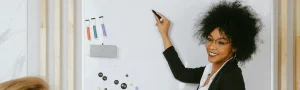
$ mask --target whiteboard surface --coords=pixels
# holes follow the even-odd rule
[[[128,85],[128,90],[133,90],[137,87],[141,90],[196,90],[198,84],[190,84],[177,81],[173,76],[167,62],[163,56],[162,52],[164,51],[162,41],[155,23],[154,14],[150,11],[153,9],[165,15],[171,22],[170,37],[184,65],[191,68],[202,66],[208,64],[206,51],[204,46],[198,44],[199,42],[193,37],[195,29],[194,25],[199,18],[201,16],[205,13],[211,4],[220,0],[134,0],[83,0],[82,11],[83,9],[82,20],[82,48],[83,72],[82,76],[83,82],[83,90],[95,90],[107,88],[109,90],[122,90],[119,85],[114,85],[114,80],[119,80],[121,84],[123,82],[128,84],[132,83],[132,86]],[[271,90],[271,26],[272,0],[248,0],[243,2],[243,3],[251,6],[258,14],[262,21],[264,26],[259,36],[260,40],[257,53],[256,53],[251,61],[241,66],[247,90]],[[119,51],[118,54],[118,58],[101,58],[89,57],[89,44],[100,44],[103,42],[107,45],[117,45]],[[107,38],[103,39],[100,24],[97,24],[98,30],[98,35],[99,39],[93,39],[93,33],[91,34],[92,40],[88,42],[87,37],[85,19],[100,16],[104,16],[104,21],[108,36]],[[98,75],[99,72],[103,72],[104,76],[107,76],[107,81],[103,81]],[[129,77],[125,76],[128,73]]]

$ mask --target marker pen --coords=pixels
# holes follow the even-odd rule
[[[91,40],[90,31],[90,20],[88,18],[86,21],[85,19],[86,26],[87,30],[86,28],[87,34],[88,41],[89,40]]]
[[[106,28],[105,29],[104,21],[104,17],[102,16],[98,17],[100,18],[100,21],[102,28],[103,35],[106,39],[107,35]]]
[[[95,18],[91,18],[91,20],[93,24],[94,37],[96,40],[98,38],[97,34],[96,23],[96,19]]]
[[[152,9],[152,12],[157,16],[160,21],[162,21],[162,20],[161,16],[158,15],[155,10]]]

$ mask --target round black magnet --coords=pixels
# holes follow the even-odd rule
[[[102,77],[103,75],[103,73],[101,72],[97,74],[99,75],[97,76]]]
[[[127,88],[127,84],[126,83],[122,83],[121,86],[122,89],[126,89]]]
[[[118,85],[119,83],[118,79],[117,81],[116,79],[114,82],[115,85]]]
[[[107,90],[107,88],[103,89],[106,90]]]
[[[108,77],[104,76],[101,78],[105,81],[108,79],[106,78]]]
[[[129,77],[129,75],[127,74],[124,76]]]

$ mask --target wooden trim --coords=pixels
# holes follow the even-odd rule
[[[75,90],[74,87],[74,82],[75,84],[74,77],[75,71],[74,67],[75,59],[74,60],[75,52],[74,48],[75,46],[75,23],[74,18],[75,20],[75,9],[74,11],[75,1],[73,0],[68,0],[68,90]]]
[[[294,20],[293,18],[294,22],[294,73],[295,71],[294,75],[295,79],[294,77],[294,90],[300,90],[300,1],[298,0],[294,0]]]
[[[287,74],[288,65],[287,60],[288,62],[287,52],[288,48],[287,47],[288,39],[287,41],[288,35],[288,26],[287,28],[288,22],[288,0],[279,0],[279,25],[278,23],[279,29],[279,36],[278,40],[279,44],[278,49],[278,82],[278,90],[286,90],[288,89],[287,86],[288,75]]]
[[[55,90],[61,90],[61,84],[62,86],[61,79],[62,79],[61,76],[61,23],[62,25],[61,20],[61,16],[62,18],[61,11],[62,11],[61,4],[61,0],[54,0],[54,60],[55,64],[54,71],[55,75],[54,73],[54,84]]]
[[[295,12],[294,10],[295,14],[294,12],[295,16],[294,14],[295,20],[294,18],[295,22],[295,26],[294,24],[296,31],[295,29],[296,33],[296,36],[299,37],[300,35],[300,1],[298,0],[293,0],[295,1],[294,5],[295,3],[294,7],[296,8],[294,8]]]
[[[295,80],[294,78],[295,82],[295,90],[300,90],[300,35],[298,35],[296,39],[296,45],[299,45],[295,47],[297,48],[296,49],[295,58],[296,56],[295,63],[296,61],[295,66]],[[298,26],[297,32],[300,32],[300,28]],[[299,26],[299,23],[298,24]]]
[[[40,74],[41,78],[42,78],[46,81],[48,81],[47,66],[47,0],[40,0]]]

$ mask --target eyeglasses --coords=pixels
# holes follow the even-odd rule
[[[211,44],[213,43],[217,45],[218,47],[219,48],[227,44],[231,43],[228,39],[222,38],[221,38],[214,40],[210,37],[206,38],[206,44],[212,45]]]

